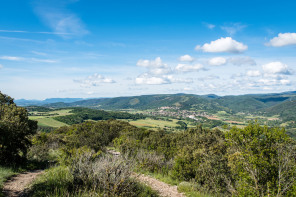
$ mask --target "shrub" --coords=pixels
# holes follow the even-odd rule
[[[232,194],[246,196],[282,196],[287,195],[293,191],[295,192],[296,178],[296,147],[295,143],[286,133],[284,129],[276,128],[261,127],[258,123],[248,125],[245,129],[241,129],[234,127],[226,134],[228,149],[228,164],[231,168],[231,173],[234,179],[232,183]]]
[[[24,159],[27,153],[27,149],[31,144],[28,137],[36,133],[37,127],[37,122],[28,119],[28,115],[27,110],[21,107],[17,107],[14,103],[12,98],[0,92],[0,163],[9,163],[13,162],[16,163],[20,162],[20,160]]]
[[[92,158],[91,153],[85,153],[79,157],[79,159],[73,161],[70,167],[70,171],[73,177],[74,183],[76,185],[80,185],[86,187],[90,189],[99,190],[103,193],[108,196],[138,196],[138,194],[142,192],[138,187],[134,180],[132,178],[131,180],[132,170],[134,167],[134,162],[125,158],[121,156],[110,156],[106,155],[100,157],[94,161]]]

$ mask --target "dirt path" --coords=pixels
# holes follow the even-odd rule
[[[178,193],[177,186],[172,186],[147,175],[141,174],[140,175],[136,174],[135,175],[135,176],[138,181],[147,185],[152,189],[158,192],[160,196],[165,197],[185,197],[185,195],[179,192]]]
[[[177,186],[172,186],[166,183],[160,181],[150,176],[142,174],[133,173],[132,176],[132,177],[136,178],[139,182],[146,184],[148,186],[153,190],[158,192],[160,196],[165,197],[185,197],[185,195],[179,192],[178,193]],[[108,153],[115,156],[120,156],[120,152],[119,152],[112,150],[107,150]]]
[[[27,187],[28,187],[37,176],[43,173],[43,171],[41,170],[37,170],[35,171],[27,172],[14,176],[5,183],[4,186],[3,191],[6,196],[11,197],[19,197],[23,195],[26,188]]]

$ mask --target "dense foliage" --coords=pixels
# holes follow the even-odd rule
[[[121,137],[114,140],[115,144],[120,148],[122,152],[127,152],[137,158],[141,168],[144,168],[150,171],[160,173],[182,181],[190,181],[194,183],[196,188],[200,191],[228,196],[290,196],[296,193],[295,189],[296,185],[296,148],[294,140],[288,137],[284,129],[263,127],[256,123],[250,125],[243,129],[234,127],[228,132],[224,133],[216,129],[212,130],[204,129],[200,126],[181,133],[167,133],[163,131],[154,131],[140,130],[124,133]],[[142,152],[146,152],[146,157],[144,157]]]
[[[146,187],[137,183],[131,176],[134,164],[134,162],[124,156],[114,157],[106,154],[106,146],[111,143],[113,139],[120,136],[120,133],[135,128],[127,123],[115,120],[110,120],[106,121],[87,121],[83,123],[70,126],[64,126],[50,133],[38,133],[32,140],[34,145],[30,150],[29,157],[31,160],[56,162],[59,166],[51,169],[32,187],[31,196],[74,196],[78,193],[82,194],[77,196],[158,196]]]
[[[154,173],[159,173],[182,183],[183,189],[190,186],[191,189],[205,193],[222,196],[295,196],[296,190],[296,142],[286,134],[285,129],[262,127],[258,123],[250,124],[242,129],[234,127],[229,131],[223,132],[217,129],[204,129],[201,124],[195,128],[188,128],[187,130],[173,133],[162,130],[149,130],[132,126],[126,122],[113,120],[95,122],[89,121],[79,124],[60,128],[50,133],[39,133],[33,140],[34,145],[30,151],[30,157],[42,160],[52,160],[69,167],[71,175],[76,186],[86,186],[99,180],[105,180],[95,175],[91,177],[90,172],[94,172],[93,168],[97,169],[96,173],[104,173],[96,165],[105,166],[104,170],[116,162],[105,157],[106,146],[112,144],[120,150],[122,154],[129,156],[123,158],[123,162],[128,162],[132,160],[138,170],[147,170]],[[115,187],[117,179],[113,181],[108,179]],[[129,179],[124,179],[126,184]],[[115,170],[120,166],[114,166]],[[110,194],[115,191],[111,189]],[[118,196],[119,193],[112,193]],[[125,172],[124,168],[120,172]],[[82,158],[90,158],[85,160]]]
[[[145,116],[141,114],[132,114],[124,112],[110,112],[102,110],[91,109],[87,108],[75,108],[69,112],[74,114],[64,116],[60,116],[53,118],[55,119],[70,125],[75,124],[81,123],[87,120],[93,120],[95,121],[99,120],[118,119],[132,119],[134,120],[141,119],[145,118]]]
[[[12,98],[0,92],[0,162],[5,163],[18,162],[26,156],[27,150],[31,143],[28,137],[36,133],[37,128],[37,122],[28,119],[28,114],[25,108],[19,107],[15,105]]]

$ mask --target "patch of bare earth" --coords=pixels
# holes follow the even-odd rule
[[[43,173],[43,171],[41,170],[37,170],[35,171],[27,172],[14,176],[5,183],[3,189],[4,194],[9,197],[18,197],[23,196],[25,190],[33,181],[37,176]]]
[[[152,189],[158,192],[160,196],[165,197],[185,197],[185,195],[179,192],[178,193],[177,186],[172,186],[149,176],[142,174],[139,175],[135,174],[135,176],[138,181],[147,185]]]

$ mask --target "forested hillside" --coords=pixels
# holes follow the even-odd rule
[[[147,95],[130,97],[105,98],[99,99],[91,99],[67,103],[62,102],[49,104],[45,105],[47,107],[53,107],[57,108],[66,107],[75,107],[80,106],[114,110],[123,109],[154,109],[159,107],[168,106],[173,106],[178,107],[181,109],[208,110],[206,111],[219,111],[248,112],[252,112],[265,109],[272,106],[282,103],[288,100],[295,100],[296,96],[296,92],[283,92],[285,93],[271,94],[241,95],[235,96],[226,96],[206,95],[202,96],[198,95],[180,94]]]

